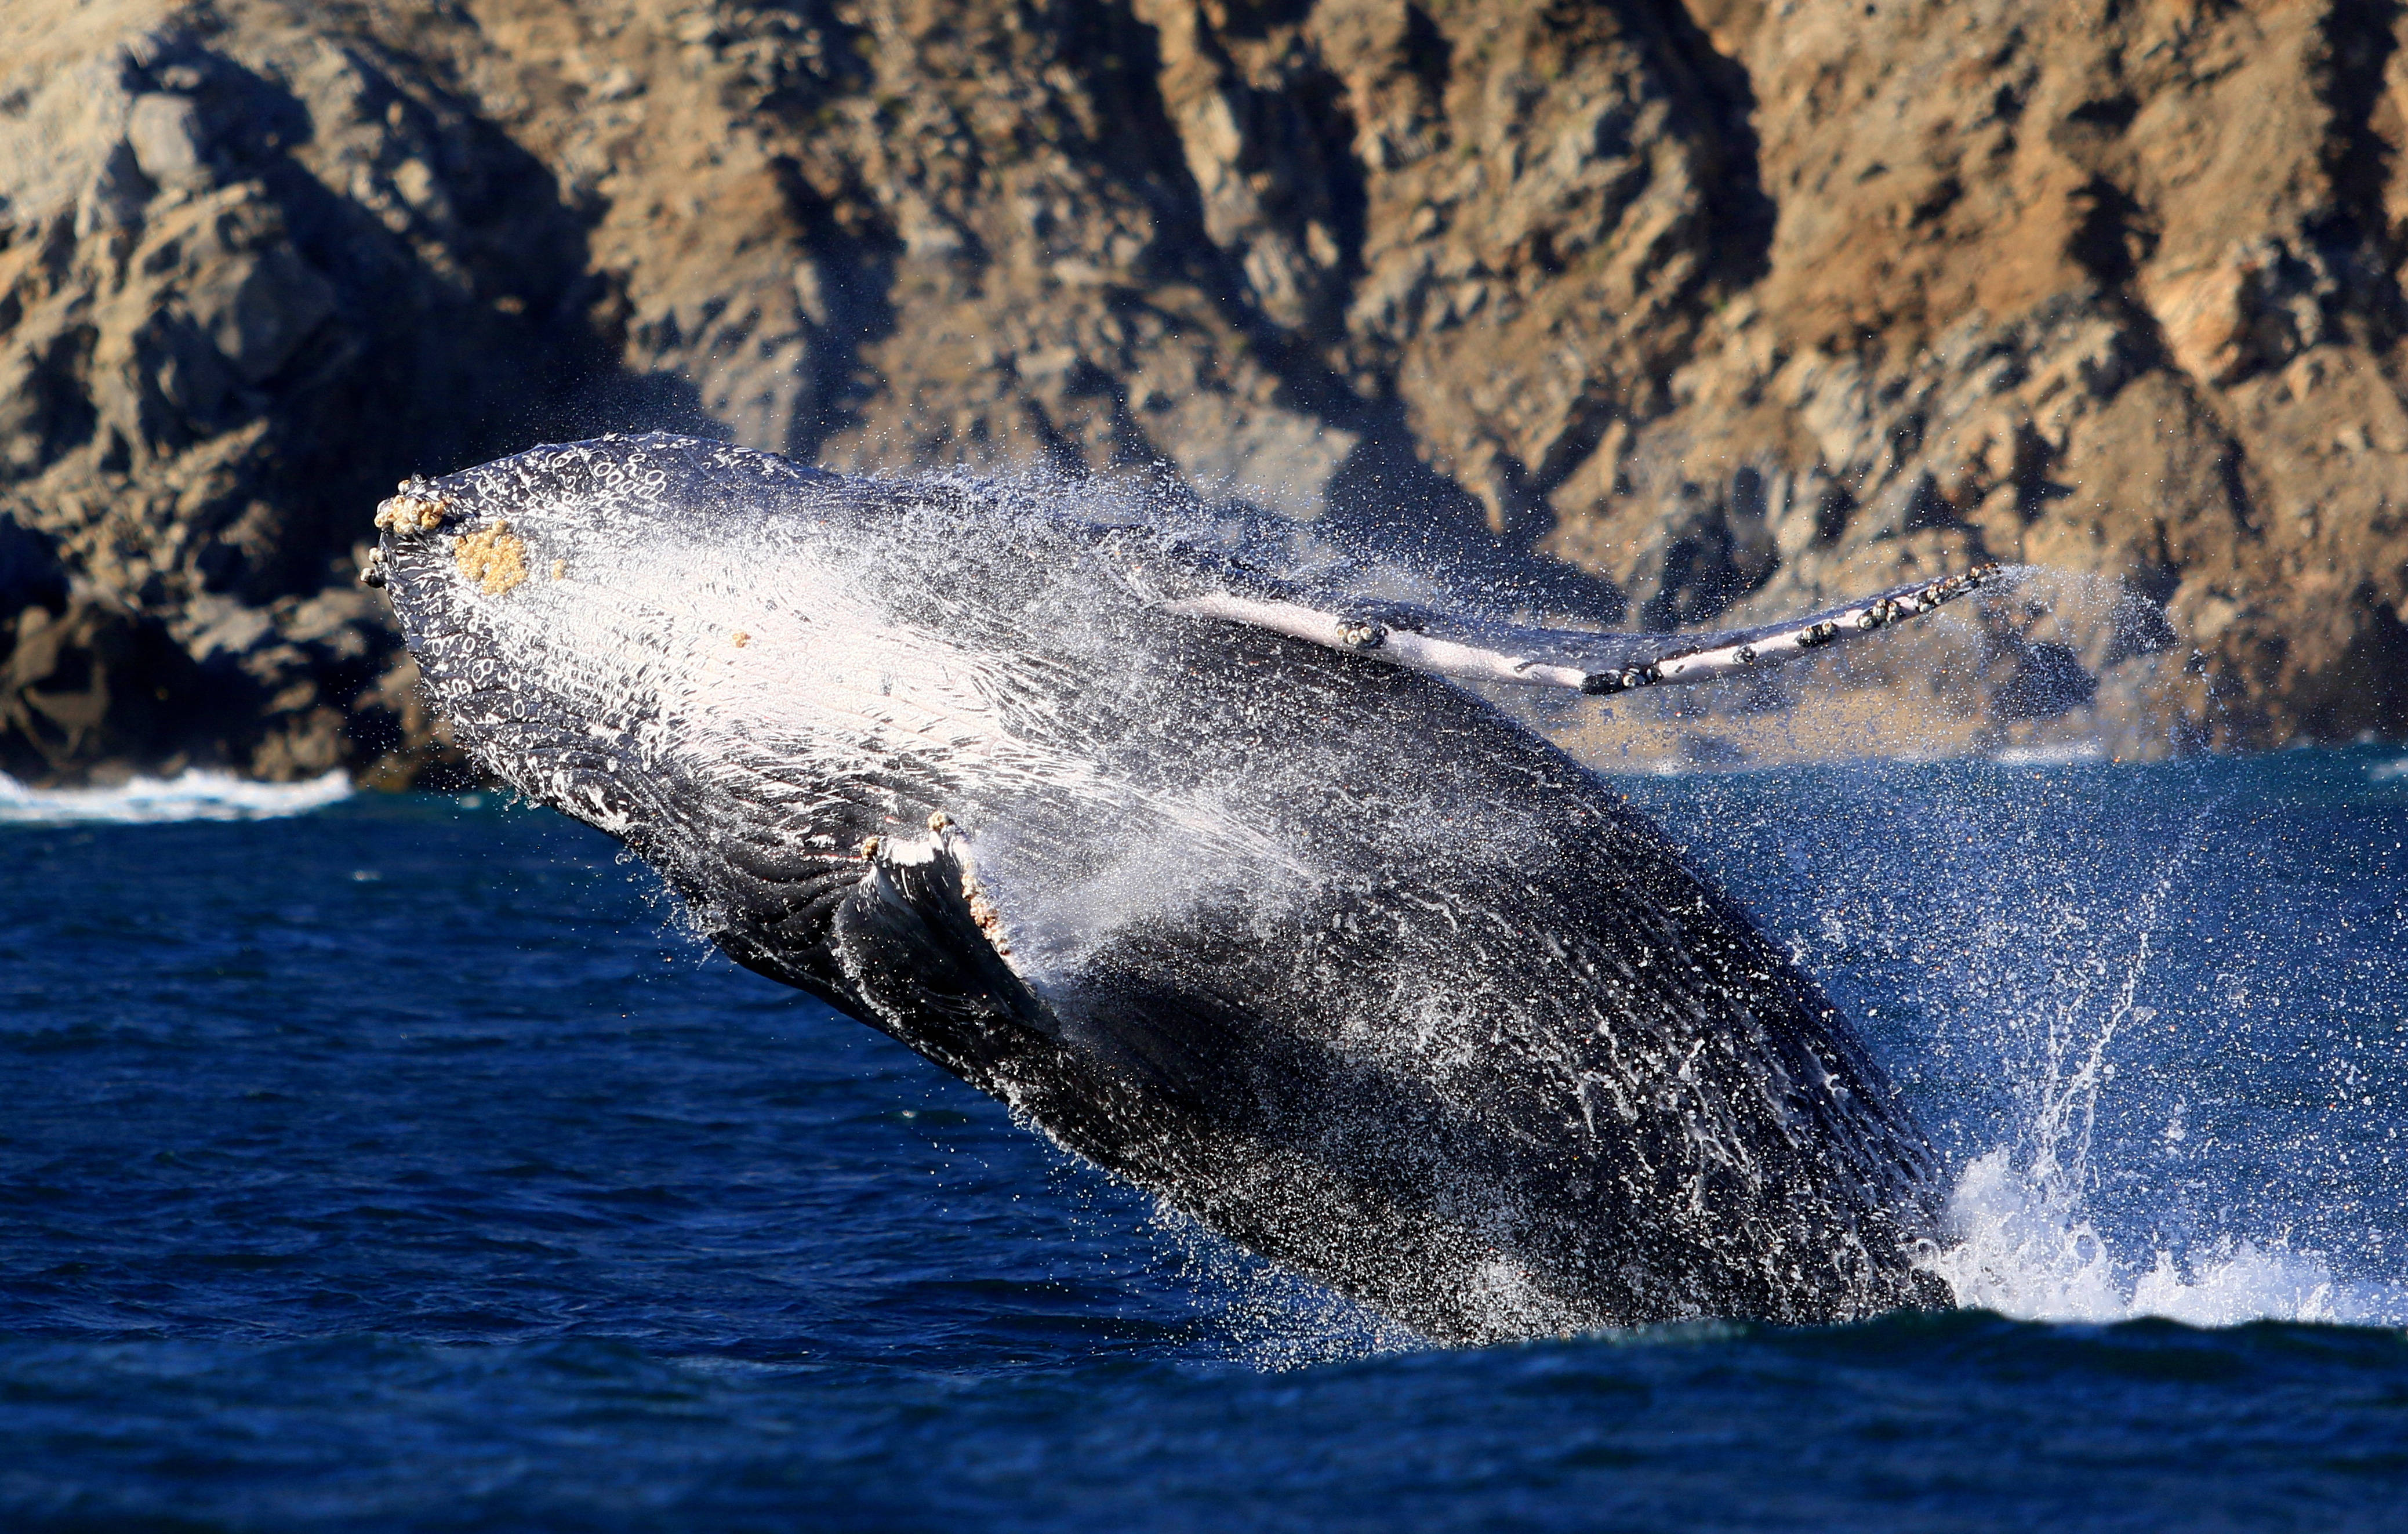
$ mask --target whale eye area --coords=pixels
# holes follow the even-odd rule
[[[480,532],[461,536],[453,543],[452,551],[461,574],[489,595],[501,595],[524,581],[528,576],[525,540],[509,531],[507,520],[498,520]]]

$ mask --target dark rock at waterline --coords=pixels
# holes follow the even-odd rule
[[[383,641],[384,626],[367,594],[334,588],[307,598],[286,596],[257,607],[208,596],[167,618],[86,590],[54,607],[36,602],[19,608],[0,640],[0,769],[23,781],[45,782],[199,766],[237,766],[255,775],[283,781],[366,764],[385,781],[455,781],[462,774]]]
[[[1134,0],[1035,6],[511,0],[385,9],[272,0],[21,0],[0,15],[0,636],[11,647],[0,757],[50,780],[206,760],[270,778],[341,767],[398,781],[445,760],[381,606],[351,593],[368,508],[400,478],[625,423],[718,433],[856,470],[949,463],[1175,474],[1202,493],[1447,555],[1513,603],[1653,626],[1749,622],[1989,558],[2075,571],[2075,583],[1850,673],[1865,718],[1923,712],[1970,746],[2031,730],[2092,731],[2133,753],[2408,728],[2408,408],[2401,404],[2408,213],[2408,18],[2329,0],[2263,13],[2165,5],[1907,7],[1699,0],[1670,7],[1333,0],[1272,7]]]

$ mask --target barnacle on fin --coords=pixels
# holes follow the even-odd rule
[[[965,891],[968,907],[974,922],[998,953],[1008,958],[1012,953],[1000,911],[981,885],[972,880],[966,882]]]

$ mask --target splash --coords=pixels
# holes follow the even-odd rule
[[[2128,908],[2129,950],[2118,965],[2095,953],[2058,979],[2037,1024],[2022,1030],[2034,1047],[2019,1092],[2022,1122],[2015,1143],[1996,1146],[1965,1165],[1948,1198],[1943,1224],[1948,1239],[1930,1252],[1924,1265],[1946,1282],[1958,1304],[2028,1320],[2099,1324],[2157,1316],[2202,1327],[2262,1321],[2408,1326],[2408,1284],[2343,1280],[2324,1253],[2294,1248],[2287,1228],[2245,1235],[2225,1232],[2179,1251],[2160,1240],[2114,1235],[2091,1206],[2101,1170],[2092,1161],[2102,1096],[2114,1081],[2117,1035],[2157,1015],[2137,1000],[2151,963],[2159,911],[2175,891],[2227,800],[2221,796],[2200,810],[2153,886]],[[2175,1103],[2163,1137],[2183,1140],[2184,1103]]]
[[[250,782],[221,772],[192,769],[170,779],[137,779],[115,787],[38,790],[0,775],[0,824],[152,824],[201,821],[247,821],[307,814],[350,797],[353,786],[339,770],[301,783]]]
[[[2124,1250],[2093,1221],[2079,1196],[2035,1181],[2002,1147],[1976,1159],[1964,1169],[1949,1200],[1948,1218],[1957,1240],[1933,1256],[1929,1267],[1948,1283],[1957,1303],[2028,1320],[2100,1325],[2154,1316],[2208,1328],[2270,1321],[2408,1326],[2408,1283],[2340,1278],[2322,1253],[2293,1249],[2286,1232],[2253,1239],[2227,1234],[2187,1259],[2158,1244]]]
[[[2001,1147],[1975,1159],[1960,1176],[1947,1209],[1956,1243],[1936,1254],[1929,1266],[1947,1283],[1959,1305],[1985,1309],[2020,1319],[2098,1324],[2157,1316],[2201,1326],[2225,1326],[2260,1320],[2398,1325],[2408,1319],[2408,1288],[2386,1284],[2344,1284],[2319,1254],[2291,1250],[2281,1235],[2262,1241],[2227,1237],[2187,1262],[2161,1247],[2149,1253],[2144,1266],[2121,1254],[2066,1187],[2037,1181]]]

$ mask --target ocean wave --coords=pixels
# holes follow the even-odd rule
[[[245,781],[222,772],[191,769],[170,779],[137,779],[118,786],[65,789],[35,789],[0,774],[0,824],[150,824],[204,821],[249,821],[303,814],[343,800],[354,791],[347,776],[338,770],[301,782],[271,783]]]

